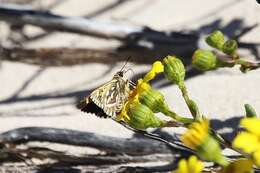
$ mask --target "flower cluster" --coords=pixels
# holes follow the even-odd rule
[[[173,82],[179,85],[183,85],[185,74],[185,70],[184,66],[181,61],[181,60],[176,57],[172,56],[168,56],[161,61],[157,61],[153,64],[151,69],[143,78],[138,80],[136,88],[132,90],[128,100],[124,106],[122,111],[117,117],[118,121],[122,119],[129,125],[134,128],[142,130],[146,129],[150,127],[160,127],[167,126],[168,122],[157,117],[155,114],[156,113],[160,112],[167,116],[170,116],[174,121],[176,120],[184,123],[188,123],[192,121],[192,119],[182,117],[178,116],[175,112],[171,111],[166,103],[163,95],[157,90],[152,87],[149,82],[156,77],[156,75],[163,72],[166,78]]]
[[[124,105],[121,113],[117,116],[117,120],[122,120],[131,127],[140,130],[144,130],[148,128],[167,127],[177,124],[188,129],[185,133],[181,135],[181,139],[182,143],[195,152],[197,157],[191,156],[188,160],[183,159],[179,161],[178,168],[172,173],[201,173],[204,168],[203,162],[197,159],[198,156],[201,160],[213,162],[219,165],[219,168],[213,172],[220,173],[253,173],[253,165],[260,167],[260,119],[257,118],[255,110],[248,104],[245,105],[246,114],[246,118],[241,120],[241,126],[245,129],[238,134],[234,141],[228,141],[216,132],[210,126],[210,122],[200,111],[195,101],[190,98],[186,87],[184,81],[186,71],[184,65],[180,59],[175,56],[167,56],[161,61],[154,62],[150,71],[142,78],[137,81],[137,85],[131,92],[128,100]],[[210,46],[227,55],[230,59],[226,61],[220,58],[213,51],[199,49],[195,51],[192,58],[192,62],[195,67],[201,70],[206,71],[216,69],[220,67],[232,67],[237,64],[241,65],[242,72],[259,68],[259,64],[247,62],[241,59],[237,52],[237,42],[234,40],[226,40],[221,31],[216,31],[207,37],[206,41]],[[163,73],[166,79],[177,85],[181,92],[187,106],[193,118],[187,118],[180,116],[169,108],[163,95],[157,90],[150,85],[150,81],[154,79],[159,73]],[[233,149],[241,154],[244,158],[231,161],[227,157],[223,155],[221,147]],[[171,117],[171,121],[164,120],[155,115],[161,113],[166,116]]]
[[[182,127],[187,128],[187,131],[181,136],[181,140],[186,146],[195,151],[198,157],[203,160],[217,163],[221,168],[214,172],[219,173],[253,173],[253,164],[260,167],[260,119],[256,118],[256,113],[250,105],[245,104],[246,116],[240,123],[245,129],[235,139],[233,142],[228,142],[220,135],[215,132],[210,126],[210,121],[201,114],[197,105],[194,100],[190,99],[187,89],[184,82],[185,74],[185,68],[181,60],[174,56],[167,56],[161,61],[157,61],[153,64],[151,69],[143,78],[138,80],[136,88],[132,90],[130,96],[121,113],[117,118],[124,121],[130,126],[136,129],[144,130],[150,127],[164,127],[170,124],[170,123],[157,117],[155,114],[160,112],[167,116],[171,117],[174,122],[182,123]],[[195,67],[201,70],[206,71],[216,69],[220,67],[232,67],[237,64],[240,64],[242,69],[253,70],[256,66],[240,59],[237,53],[237,43],[233,40],[225,40],[224,36],[219,30],[207,37],[206,42],[212,47],[230,56],[232,61],[223,61],[213,51],[199,49],[195,51],[192,58],[192,62]],[[156,77],[158,73],[163,73],[165,78],[178,86],[193,118],[185,118],[172,111],[166,103],[163,95],[157,90],[152,87],[149,82]],[[192,156],[187,160],[183,159],[179,162],[178,167],[173,173],[201,173],[204,167],[203,162],[198,160],[196,156]],[[241,154],[245,156],[244,159],[238,159],[230,162],[227,157],[223,155],[221,146],[230,148],[236,151],[241,151]]]
[[[151,87],[149,83],[149,81],[153,79],[157,74],[163,72],[164,68],[160,61],[156,61],[153,65],[151,70],[147,73],[143,79],[139,79],[136,87],[131,93],[128,100],[125,104],[122,111],[121,112],[118,116],[117,119],[119,120],[123,118],[124,121],[129,125],[134,128],[142,130],[151,127],[161,127],[163,126],[167,123],[154,115],[154,113],[159,111],[159,107],[166,107],[163,96],[158,92]]]
[[[118,117],[123,119],[129,125],[134,128],[143,130],[150,127],[162,127],[167,125],[167,122],[159,118],[154,114],[160,112],[171,117],[178,122],[184,122],[185,126],[188,130],[182,135],[181,140],[185,145],[196,152],[201,159],[217,163],[223,167],[217,173],[251,173],[253,170],[253,163],[258,166],[260,165],[260,120],[256,118],[256,114],[253,108],[247,104],[245,106],[246,112],[246,116],[251,118],[246,118],[241,121],[242,126],[248,130],[245,132],[241,132],[234,141],[233,144],[234,148],[238,148],[242,150],[246,153],[251,154],[251,158],[244,159],[240,159],[230,162],[228,160],[222,153],[220,145],[223,140],[220,136],[215,135],[210,127],[210,121],[203,117],[196,118],[196,114],[192,119],[181,117],[169,110],[169,108],[163,96],[159,91],[154,89],[149,83],[152,79],[154,79],[158,73],[163,73],[167,79],[178,85],[188,106],[192,112],[199,112],[194,101],[189,99],[184,83],[185,71],[183,64],[177,57],[168,56],[161,61],[156,61],[149,72],[145,75],[143,79],[139,79],[136,87],[132,92],[128,101],[125,105],[123,110]],[[186,160],[182,159],[179,163],[178,168],[172,173],[200,173],[203,169],[203,163],[193,156]]]
[[[236,41],[231,39],[227,40],[225,38],[222,32],[217,30],[210,34],[206,39],[207,44],[213,48],[215,48],[218,52],[222,52],[222,55],[221,54],[219,55],[212,51],[211,50],[199,49],[195,51],[192,57],[192,62],[194,66],[198,69],[203,71],[214,70],[221,67],[232,67],[236,65],[240,65],[240,70],[245,73],[245,72],[256,69],[260,67],[260,64],[247,61],[237,53],[238,45]],[[224,52],[225,56],[223,56]]]

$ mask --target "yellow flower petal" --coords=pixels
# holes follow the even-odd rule
[[[236,148],[242,149],[245,151],[243,152],[250,153],[256,151],[258,149],[260,149],[260,142],[259,137],[254,134],[247,132],[241,132],[241,133],[237,135],[238,136],[234,139],[233,144],[233,146]]]
[[[195,140],[193,138],[191,134],[189,133],[182,135],[181,140],[186,146],[192,149],[195,149],[197,145]]]
[[[123,119],[126,120],[130,120],[129,116],[127,114],[127,110],[129,107],[130,103],[128,100],[124,105],[120,114],[118,116],[117,114],[116,120],[119,121]]]
[[[157,74],[162,72],[164,71],[164,67],[160,61],[157,61],[153,63],[152,68],[145,76],[144,79],[143,77],[144,82],[148,82],[154,78]]]
[[[203,170],[204,166],[202,162],[197,159],[197,157],[193,156],[191,156],[188,161],[189,168],[190,172],[197,173],[199,173]]]
[[[241,120],[241,125],[247,129],[248,131],[257,135],[260,136],[260,119],[256,118],[245,118]]]
[[[140,94],[145,91],[147,91],[152,88],[151,87],[148,83],[145,82],[141,79],[138,80],[137,88],[136,89],[138,94]]]
[[[178,169],[176,173],[188,173],[188,168],[187,161],[184,159],[183,159],[179,162],[178,167]]]
[[[203,162],[199,161],[196,156],[192,156],[187,160],[183,159],[179,161],[178,165],[178,169],[173,172],[175,173],[201,173],[201,171],[202,171],[204,167]]]
[[[204,120],[200,122],[195,122],[190,125],[188,131],[182,135],[181,139],[184,144],[189,147],[193,149],[197,148],[200,144],[202,144],[207,137],[208,137],[209,121],[208,120]]]
[[[117,117],[116,120],[118,120],[118,121],[122,119],[127,120],[125,121],[130,120],[130,119],[126,112],[129,108],[129,105],[133,103],[134,102],[139,102],[138,99],[139,95],[143,92],[147,91],[152,88],[151,87],[147,82],[154,78],[158,73],[163,72],[163,68],[164,68],[161,62],[159,61],[155,61],[157,62],[153,63],[152,69],[145,75],[144,79],[139,79],[138,82],[137,87],[131,91],[129,98],[128,97],[128,102],[126,102],[121,112]]]

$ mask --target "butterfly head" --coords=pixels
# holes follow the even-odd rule
[[[124,77],[125,71],[118,71],[114,76],[120,77]]]
[[[128,71],[132,71],[132,69],[126,69],[128,70],[123,70],[119,71],[115,74],[113,78],[115,79],[116,78],[120,78],[125,79],[125,75]]]
[[[114,76],[114,78],[123,78],[125,73],[130,70],[128,69],[129,70],[124,70],[128,62],[131,57],[128,57],[125,63],[120,70],[120,71],[117,72]]]

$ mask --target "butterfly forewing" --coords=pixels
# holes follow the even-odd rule
[[[124,80],[123,78],[119,76],[115,76],[112,80],[100,87],[93,91],[90,95],[90,96],[85,99],[85,105],[84,103],[77,107],[79,108],[83,111],[87,112],[94,113],[98,116],[103,117],[108,117],[106,116],[112,117],[116,117],[117,114],[121,112],[122,109],[124,104],[128,98],[130,91],[130,86],[128,80]]]

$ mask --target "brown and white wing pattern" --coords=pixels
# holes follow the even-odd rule
[[[129,82],[124,80],[124,79],[119,77],[113,79],[107,83],[93,91],[90,95],[90,96],[83,100],[78,104],[78,108],[85,112],[88,112],[93,113],[100,117],[116,117],[117,114],[121,112],[122,109],[124,104],[128,98],[130,91],[130,89]]]

